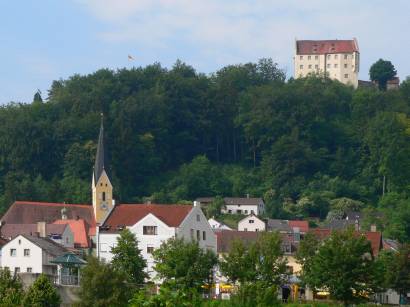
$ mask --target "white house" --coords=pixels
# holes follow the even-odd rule
[[[189,205],[167,205],[145,204],[117,204],[99,229],[97,235],[97,254],[100,259],[110,262],[113,256],[111,252],[111,248],[116,246],[120,231],[126,227],[136,236],[142,255],[147,262],[147,271],[151,278],[155,276],[153,269],[154,263],[152,252],[164,242],[171,238],[183,238],[188,241],[197,241],[200,247],[208,249],[216,252],[216,237],[205,216],[197,203],[193,206]]]
[[[57,266],[49,261],[53,260],[56,257],[61,255],[67,252],[67,250],[59,244],[48,238],[37,237],[35,236],[19,235],[7,243],[2,248],[1,267],[8,268],[11,272],[18,273],[22,272],[31,273],[43,273],[49,275],[57,275]]]
[[[265,210],[265,205],[262,198],[258,198],[246,197],[242,198],[236,197],[225,197],[224,200],[225,204],[225,208],[221,209],[222,213],[233,214],[241,214],[248,215],[252,214],[256,215],[260,215],[264,214]]]
[[[265,222],[256,216],[252,214],[248,216],[247,216],[238,222],[238,231],[264,231],[266,230],[266,226]]]
[[[223,223],[218,221],[213,218],[211,218],[207,220],[213,230],[233,230],[230,227]]]

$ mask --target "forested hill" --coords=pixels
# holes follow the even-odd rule
[[[104,69],[85,76],[75,75],[66,80],[54,81],[44,102],[37,95],[31,104],[9,104],[0,108],[0,173],[1,207],[3,211],[16,199],[89,203],[92,168],[100,122],[100,112],[104,112],[104,123],[116,198],[124,202],[143,201],[146,196],[157,202],[173,202],[193,199],[199,196],[242,196],[247,194],[264,197],[269,207],[269,215],[276,217],[299,217],[310,216],[324,218],[338,200],[348,198],[351,203],[382,211],[398,224],[389,228],[393,237],[408,239],[410,235],[410,202],[408,198],[410,182],[410,80],[402,83],[400,90],[383,92],[373,89],[354,89],[328,79],[316,76],[302,79],[285,81],[285,74],[270,60],[265,59],[255,63],[225,67],[211,75],[203,75],[184,63],[178,62],[169,70],[155,64],[146,67],[113,71]],[[384,180],[386,193],[382,199]]]

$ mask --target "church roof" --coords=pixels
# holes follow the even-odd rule
[[[104,135],[103,118],[101,118],[101,123],[98,142],[95,162],[94,169],[94,182],[96,185],[104,169],[107,172],[105,169],[106,158],[106,154],[104,146]]]
[[[61,213],[61,209],[66,208],[66,213],[67,219],[75,219],[79,218],[83,219],[90,226],[88,235],[92,236],[95,235],[96,229],[96,222],[92,205],[76,204],[53,203],[24,201],[15,201],[10,207],[0,220],[8,224],[34,224],[38,222],[42,222],[51,223],[62,218]]]

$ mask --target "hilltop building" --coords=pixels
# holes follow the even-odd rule
[[[356,89],[358,86],[358,78],[360,62],[360,56],[358,43],[356,39],[351,40],[296,40],[295,46],[294,67],[295,78],[305,77],[311,73],[325,73],[329,77],[343,83],[353,85]]]

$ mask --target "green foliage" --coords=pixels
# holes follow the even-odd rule
[[[116,270],[109,264],[106,264],[93,257],[89,257],[87,260],[87,265],[81,269],[81,277],[79,293],[78,293],[80,302],[76,305],[81,306],[94,306],[98,307],[109,306],[128,306],[128,300],[132,297],[132,292],[129,284],[127,283],[128,277],[124,272]]]
[[[278,285],[272,285],[259,281],[252,283],[247,283],[243,285],[239,288],[238,292],[231,296],[231,306],[252,307],[261,307],[280,306],[280,303],[278,299]]]
[[[41,274],[35,281],[28,289],[24,297],[22,305],[25,306],[50,307],[56,307],[60,306],[61,300],[59,295],[56,289],[52,284],[46,275]]]
[[[378,83],[379,89],[384,90],[386,90],[386,85],[388,80],[390,80],[394,77],[396,76],[397,72],[394,67],[392,63],[389,61],[381,59],[378,60],[378,61],[373,64],[370,68],[369,74],[372,81],[377,81]]]
[[[111,249],[111,253],[113,254],[113,258],[111,263],[114,269],[118,271],[123,272],[127,277],[129,282],[134,284],[137,286],[142,285],[147,275],[144,270],[146,266],[146,260],[141,256],[141,251],[138,247],[138,243],[135,235],[126,228],[121,231],[120,235],[117,239],[117,245]]]
[[[301,243],[301,249],[299,252],[298,259],[301,263],[304,270],[302,277],[304,283],[314,289],[327,288],[332,298],[338,300],[345,302],[343,303],[365,300],[367,296],[375,291],[379,289],[377,274],[377,265],[375,264],[370,243],[364,236],[358,236],[350,229],[345,231],[335,232],[320,245],[312,237],[306,241]]]
[[[143,290],[136,292],[130,302],[129,306],[134,307],[156,307],[177,306],[186,307],[201,306],[202,300],[200,294],[193,289],[180,289],[172,290],[166,287],[161,287],[159,293],[156,295],[149,295]]]
[[[208,219],[213,217],[216,218],[220,216],[221,215],[221,211],[224,206],[224,200],[222,197],[218,196],[216,196],[211,203],[204,207],[202,207],[202,209],[207,217]]]
[[[18,277],[13,277],[8,269],[0,269],[0,306],[2,307],[15,306],[19,306],[23,298],[24,293],[23,290],[22,285]]]
[[[163,285],[173,290],[180,289],[184,290],[191,289],[201,291],[203,285],[207,284],[211,284],[212,278],[212,270],[217,261],[217,257],[212,251],[208,250],[204,251],[198,244],[197,242],[186,242],[182,239],[178,239],[172,238],[162,244],[160,248],[153,251],[153,256],[156,263],[154,268],[157,273],[159,278],[163,280]]]

